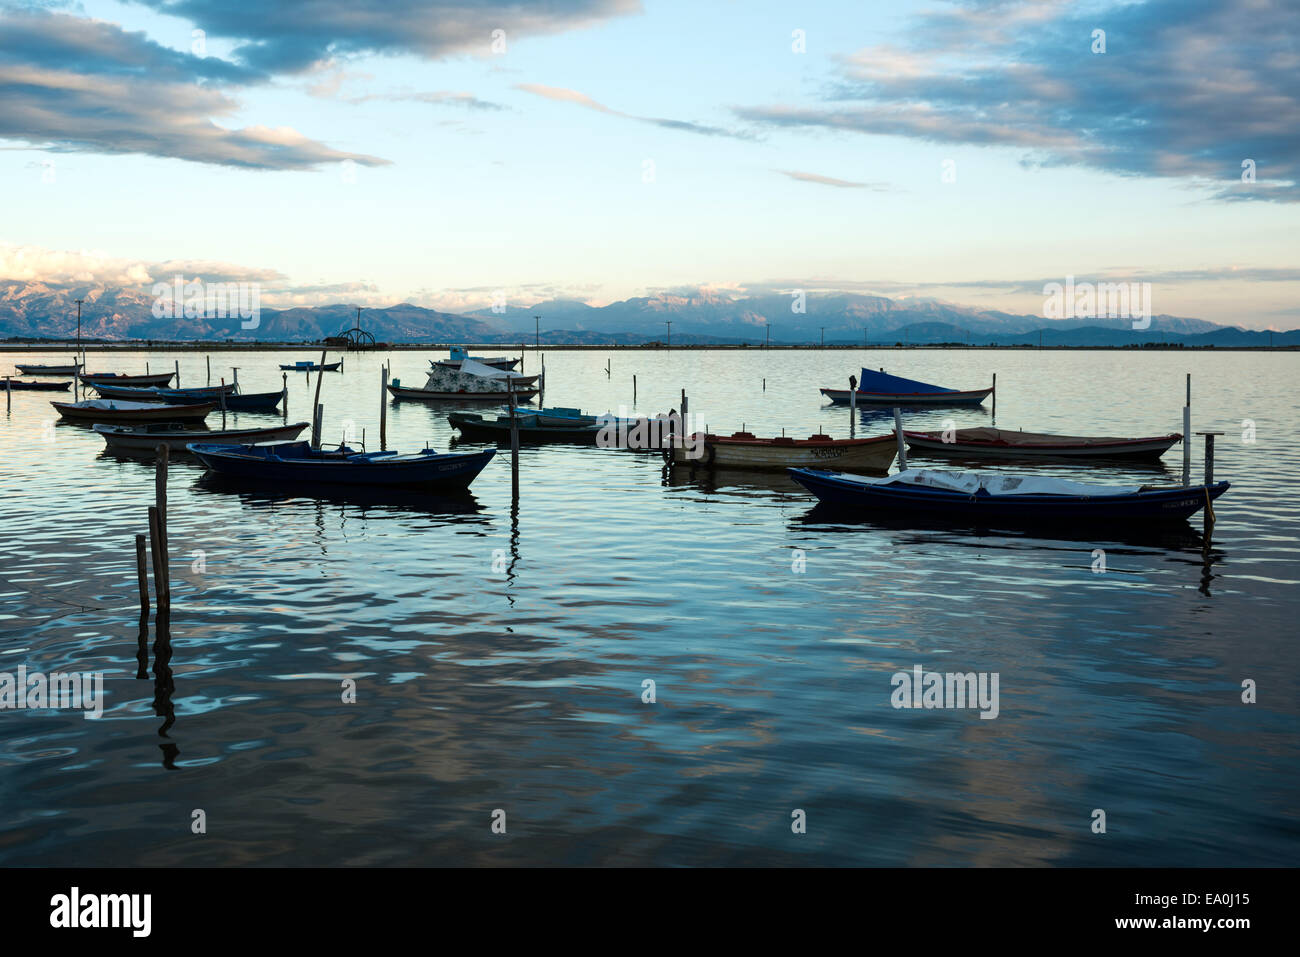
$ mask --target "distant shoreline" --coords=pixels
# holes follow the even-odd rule
[[[1002,345],[954,343],[939,343],[769,344],[686,344],[669,346],[651,343],[633,344],[614,343],[596,344],[566,343],[519,344],[444,342],[382,344],[375,348],[352,350],[336,347],[323,347],[320,343],[270,342],[251,343],[190,341],[131,340],[116,342],[83,342],[82,351],[103,353],[146,351],[171,352],[235,352],[294,351],[313,356],[322,349],[331,354],[414,351],[443,351],[457,345],[472,350],[505,352],[584,351],[730,351],[747,352],[780,351],[928,350],[951,351],[1109,351],[1148,352],[1299,351],[1300,345],[1254,346],[1210,345],[1186,345],[1175,343],[1149,343],[1118,346],[1096,345]],[[0,354],[75,352],[76,342],[59,340],[47,342],[0,343]]]

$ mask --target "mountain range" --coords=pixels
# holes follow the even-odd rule
[[[463,314],[443,312],[407,303],[362,309],[361,326],[381,342],[531,342],[538,327],[544,343],[638,344],[650,341],[695,344],[774,344],[886,344],[967,343],[976,345],[1128,346],[1163,342],[1197,346],[1300,346],[1300,330],[1271,333],[1224,326],[1201,319],[1155,315],[1147,329],[1133,329],[1131,319],[1091,318],[1059,320],[973,308],[931,299],[885,297],[850,293],[808,294],[802,312],[793,312],[791,295],[778,294],[737,297],[708,293],[681,295],[667,293],[595,306],[572,300],[552,300],[525,307],[486,308]],[[0,339],[70,338],[76,335],[76,299],[83,299],[81,333],[87,339],[120,340],[316,341],[350,328],[356,320],[355,306],[344,303],[283,309],[261,308],[256,328],[246,329],[237,313],[229,318],[156,318],[154,297],[145,290],[94,285],[0,282]]]

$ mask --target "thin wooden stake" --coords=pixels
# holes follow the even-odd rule
[[[210,386],[211,379],[210,360],[210,356],[205,356],[206,370],[206,385]]]
[[[167,489],[169,446],[165,443],[160,443],[156,448],[157,458],[155,480],[155,494],[161,540],[161,551],[163,570],[163,589],[169,605],[170,602],[170,574],[167,502]]]
[[[181,380],[179,372],[179,359],[174,360],[174,366],[175,388],[181,388]]]
[[[326,354],[326,350],[323,349],[320,362],[319,364],[320,368],[317,374],[317,380],[315,394],[313,402],[313,408],[319,410],[320,408],[320,399],[321,381],[323,377]],[[313,445],[314,448],[319,448],[320,436],[319,428],[314,431],[315,441]]]
[[[512,495],[517,501],[519,490],[519,447],[518,418],[516,410],[516,401],[513,377],[507,380],[507,386],[509,406],[512,480]]]
[[[386,365],[381,368],[381,398],[380,421],[380,447],[381,451],[386,451],[386,420],[388,388],[388,369]]]
[[[167,606],[166,582],[163,561],[162,533],[160,528],[158,510],[156,506],[148,506],[150,547],[155,583],[155,598],[160,615]]]
[[[904,437],[900,409],[896,406],[893,411],[894,415],[897,446],[897,452],[900,471],[907,469],[906,447]]]
[[[138,585],[142,616],[146,616],[150,608],[148,585],[148,575],[146,553],[146,536],[142,534],[136,534],[135,541]]]

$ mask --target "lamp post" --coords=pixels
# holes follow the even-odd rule
[[[535,323],[535,350],[539,349],[540,339],[540,315],[534,315]]]
[[[824,348],[824,327],[820,327],[821,333],[821,347]]]
[[[770,347],[770,323],[765,324],[766,333],[765,344],[765,349]]]
[[[81,307],[83,300],[79,299],[75,301],[77,308],[77,338],[76,355],[74,359],[74,365],[81,363],[82,344],[81,339]]]
[[[665,321],[667,326],[667,347],[671,349],[671,329],[672,321]]]

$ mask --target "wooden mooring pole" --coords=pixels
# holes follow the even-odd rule
[[[1185,487],[1190,485],[1191,447],[1191,376],[1189,372],[1186,377],[1186,397],[1183,412],[1183,479],[1182,483]]]
[[[512,486],[512,496],[517,501],[519,493],[519,440],[514,379],[507,379],[508,400],[509,404]]]
[[[148,614],[150,607],[148,585],[148,575],[146,553],[146,536],[142,534],[136,534],[135,541],[138,585],[142,617]]]
[[[156,589],[163,597],[159,599],[160,607],[170,607],[170,581],[169,538],[167,514],[167,489],[169,446],[165,443],[161,443],[156,447],[155,503],[160,540],[160,556],[162,573],[156,584]]]
[[[162,534],[157,506],[148,506],[148,515],[150,548],[155,584],[155,597],[159,613],[163,612],[166,602]]]
[[[381,451],[386,451],[386,421],[389,372],[386,365],[381,367],[381,397],[380,420],[380,447]]]
[[[907,469],[906,446],[903,431],[900,408],[896,407],[893,409],[897,447],[898,464],[900,471]]]

